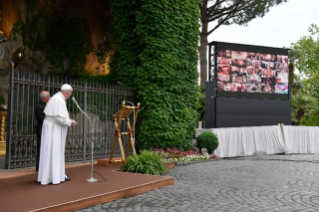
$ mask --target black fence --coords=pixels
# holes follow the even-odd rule
[[[39,100],[39,95],[42,90],[46,90],[50,92],[51,96],[58,92],[62,84],[67,83],[73,87],[73,96],[77,101],[84,112],[88,114],[93,122],[93,129],[91,128],[90,123],[77,107],[71,99],[67,100],[67,106],[70,114],[70,118],[77,121],[77,126],[69,128],[66,141],[66,145],[65,158],[67,162],[89,160],[91,153],[91,140],[93,137],[94,145],[94,159],[109,157],[114,137],[115,129],[111,116],[119,110],[123,101],[127,101],[134,102],[134,93],[131,89],[117,85],[111,85],[94,82],[89,82],[85,80],[63,78],[48,76],[42,76],[34,74],[21,73],[12,71],[11,73],[8,103],[7,140],[6,159],[6,169],[22,167],[33,166],[36,164],[36,150],[37,146],[36,127],[36,118],[34,113],[34,109]],[[122,137],[124,148],[128,143],[128,137]],[[115,155],[120,155],[120,149],[116,146]],[[124,131],[126,126],[123,125],[121,130]]]

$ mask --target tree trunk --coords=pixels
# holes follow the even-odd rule
[[[200,35],[199,58],[200,56],[200,82],[201,86],[205,86],[205,82],[207,81],[207,49],[208,39],[207,41],[208,33],[207,35],[208,29],[208,20],[206,16],[207,12],[207,3],[208,2],[204,3],[200,6],[201,16],[202,27]]]
[[[304,116],[305,112],[302,108],[299,108],[296,116],[297,120],[299,121],[298,124],[299,126],[299,122],[300,122],[302,117]]]

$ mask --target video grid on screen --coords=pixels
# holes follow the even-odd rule
[[[217,90],[220,91],[245,92],[254,93],[269,93],[288,94],[288,56],[284,55],[279,55],[255,53],[238,51],[224,50],[219,50],[217,57]]]

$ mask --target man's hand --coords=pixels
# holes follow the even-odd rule
[[[12,69],[14,69],[15,63],[13,62],[10,64],[12,65]]]
[[[77,124],[77,122],[75,120],[71,119],[71,126],[76,126]]]

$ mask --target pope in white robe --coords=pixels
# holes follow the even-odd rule
[[[65,84],[61,87],[61,91],[57,93],[50,99],[45,108],[44,112],[46,116],[43,123],[41,141],[41,152],[39,165],[38,180],[43,186],[50,183],[54,184],[58,184],[66,180],[71,180],[65,174],[65,146],[68,127],[73,126],[77,124],[75,120],[70,119],[66,104],[66,100],[72,95],[73,90],[71,86],[67,84]]]

